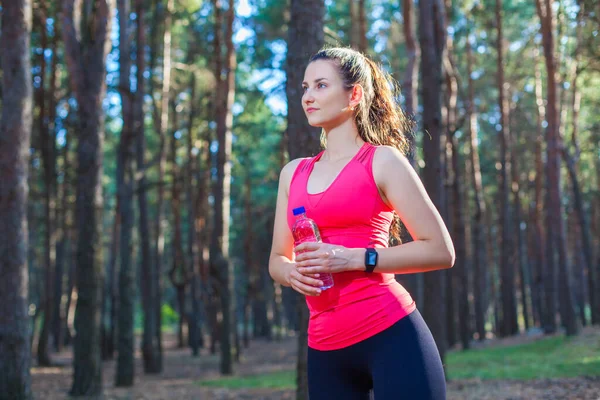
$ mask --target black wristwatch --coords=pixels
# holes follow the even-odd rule
[[[378,259],[378,255],[377,251],[373,248],[366,248],[365,257],[365,272],[368,273],[372,273],[377,264]]]

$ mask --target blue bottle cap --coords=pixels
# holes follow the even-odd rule
[[[293,215],[296,216],[306,212],[304,207],[302,206],[298,207],[293,209]]]

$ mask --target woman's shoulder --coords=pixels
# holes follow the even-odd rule
[[[392,146],[383,145],[376,146],[373,158],[373,172],[376,176],[374,177],[382,176],[391,171],[395,171],[395,173],[403,173],[408,172],[407,168],[411,167],[412,168],[408,159],[400,150]]]
[[[285,164],[280,173],[280,183],[283,184],[288,192],[293,177],[296,171],[300,165],[306,160],[310,160],[310,157],[305,157],[303,158],[297,158],[288,162],[289,163]]]

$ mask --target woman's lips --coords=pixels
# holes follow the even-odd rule
[[[307,113],[311,113],[318,110],[317,108],[307,108],[306,111]]]

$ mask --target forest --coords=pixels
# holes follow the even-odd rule
[[[594,110],[600,106],[600,5],[595,0],[397,0],[0,0],[0,399],[46,399],[103,395],[107,398],[307,399],[306,354],[308,311],[304,297],[272,280],[268,270],[280,170],[288,161],[320,152],[320,130],[309,125],[301,105],[303,74],[311,55],[326,46],[352,47],[373,58],[397,83],[397,100],[415,123],[407,156],[448,227],[457,255],[453,269],[395,277],[410,292],[433,334],[445,366],[450,398],[469,399],[600,398],[600,119]],[[520,357],[530,370],[513,376],[505,370]],[[400,245],[413,240],[404,228]],[[562,365],[551,371],[552,353]],[[503,351],[510,344],[525,347]]]

